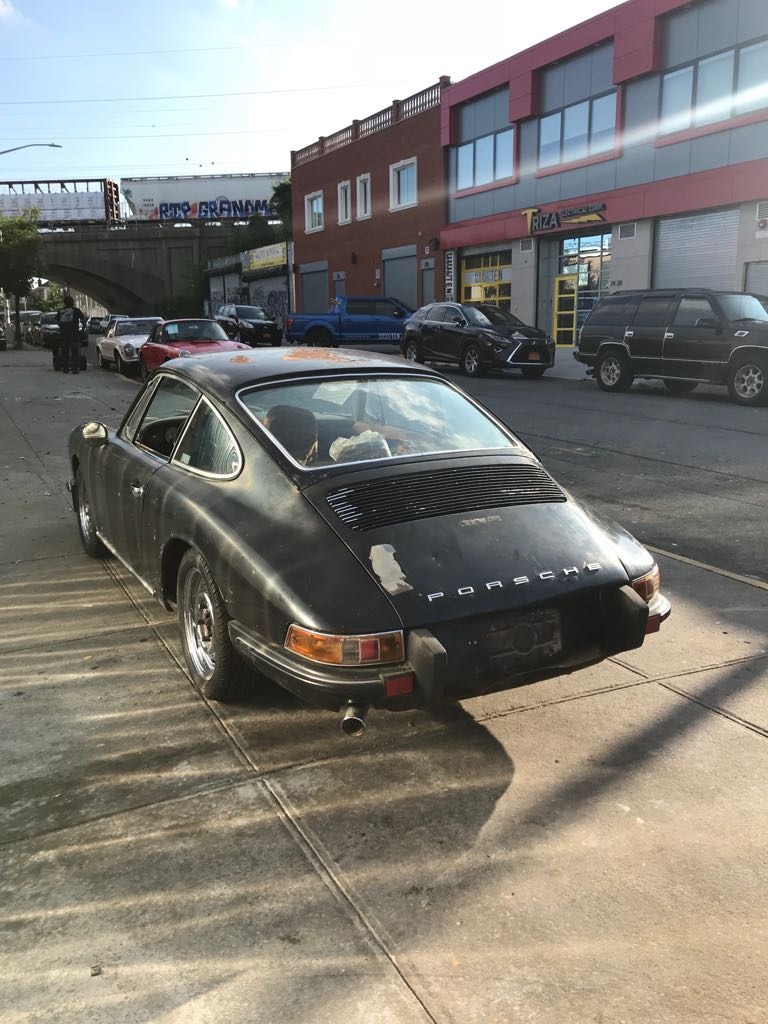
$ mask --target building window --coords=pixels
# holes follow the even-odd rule
[[[390,166],[390,211],[416,205],[417,201],[417,163],[416,158],[411,158]]]
[[[488,184],[496,180],[512,177],[514,172],[514,128],[509,128],[500,132],[484,136],[457,148],[456,191]]]
[[[349,181],[344,181],[337,184],[338,216],[338,223],[343,225],[351,222],[351,185]]]
[[[310,233],[316,231],[322,230],[324,226],[323,205],[323,193],[320,191],[305,196],[304,202],[305,206],[305,233]]]
[[[581,160],[593,155],[612,150],[615,144],[616,92],[611,93],[575,104],[541,118],[539,122],[539,167],[547,167]]]
[[[371,199],[371,177],[370,172],[357,177],[357,213],[356,215],[358,220],[369,218],[372,212]]]
[[[768,106],[768,40],[759,43],[721,52],[669,72],[663,76],[659,131],[661,135],[724,121]]]

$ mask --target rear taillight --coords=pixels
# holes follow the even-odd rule
[[[650,571],[642,576],[632,581],[632,587],[649,605],[660,588],[660,572],[658,566],[654,565]]]
[[[332,635],[306,629],[293,623],[288,630],[284,644],[285,648],[311,661],[329,664],[357,666],[400,662],[404,660],[404,643],[402,630],[383,633],[359,635]]]
[[[293,320],[291,317],[287,317],[285,322],[286,326],[286,329],[289,330],[292,328]]]

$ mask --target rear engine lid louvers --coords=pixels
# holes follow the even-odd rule
[[[349,529],[364,531],[417,520],[494,508],[567,501],[566,496],[545,471],[537,465],[516,465],[482,466],[445,469],[363,482],[330,490],[326,497],[328,505]]]

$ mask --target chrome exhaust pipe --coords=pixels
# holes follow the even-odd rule
[[[364,704],[350,703],[346,708],[340,723],[342,731],[346,736],[362,736],[366,729],[366,718],[368,711],[368,705]]]

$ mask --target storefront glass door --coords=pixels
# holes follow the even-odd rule
[[[572,344],[575,337],[577,314],[577,273],[570,273],[556,276],[554,293],[552,334],[557,344]]]
[[[555,280],[555,293],[553,327],[553,335],[559,344],[571,344],[575,341],[578,330],[599,298],[608,291],[610,276],[612,236],[610,232],[561,239],[560,245],[560,274]],[[572,301],[574,309],[569,308]]]

